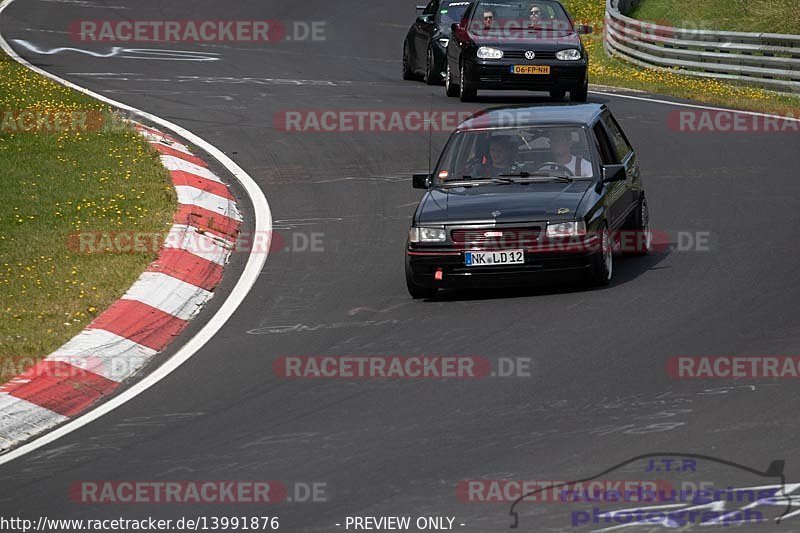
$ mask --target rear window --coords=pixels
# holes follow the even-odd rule
[[[460,1],[442,1],[437,16],[437,24],[444,29],[449,29],[452,24],[460,22],[470,2]]]

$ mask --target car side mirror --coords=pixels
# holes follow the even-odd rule
[[[427,7],[424,5],[417,5],[416,8],[417,11],[422,11]]]
[[[420,189],[426,189],[430,188],[431,178],[430,174],[425,173],[423,174],[413,174],[412,180],[413,188]]]
[[[625,181],[627,177],[625,165],[619,164],[613,164],[611,165],[603,165],[602,169],[603,175],[602,183],[607,183],[621,181]]]
[[[580,34],[585,35],[592,34],[593,32],[593,27],[590,25],[586,24],[582,24],[577,26],[577,33]]]
[[[435,21],[433,20],[434,16],[432,15],[426,14],[428,15],[421,15],[417,17],[417,22],[421,24],[431,24]]]

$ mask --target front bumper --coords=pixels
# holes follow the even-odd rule
[[[558,89],[568,91],[582,88],[587,81],[588,63],[585,59],[573,62],[553,60],[541,61],[532,61],[504,59],[496,60],[479,60],[465,61],[465,75],[468,85],[475,89],[504,90],[547,90]],[[525,75],[512,73],[512,67],[519,64],[545,66],[550,66],[550,75]]]
[[[587,272],[592,268],[594,258],[599,252],[599,240],[592,239],[578,245],[530,248],[525,250],[525,264],[490,266],[465,266],[465,250],[426,249],[422,247],[408,246],[406,253],[406,268],[415,284],[425,287],[445,288],[494,287],[528,285],[544,278],[548,279],[575,277]],[[441,280],[436,280],[436,272],[441,269]]]

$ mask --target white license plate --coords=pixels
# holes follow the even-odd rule
[[[465,252],[465,262],[466,266],[490,266],[503,265],[524,264],[524,250],[507,250],[505,251],[489,251],[485,252],[471,251]]]

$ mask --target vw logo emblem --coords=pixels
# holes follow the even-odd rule
[[[499,216],[501,213],[501,211],[497,210],[492,212],[492,216],[495,217]]]
[[[535,58],[536,56],[535,52],[533,51],[526,51],[524,55],[526,59],[531,60]]]

